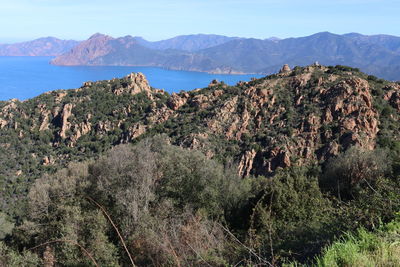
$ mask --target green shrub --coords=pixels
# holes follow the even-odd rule
[[[400,266],[400,217],[397,217],[397,219],[374,232],[369,232],[362,228],[358,230],[355,234],[348,233],[343,237],[324,250],[322,256],[316,258],[316,266],[326,267],[353,266],[365,267],[386,266]]]
[[[5,214],[1,212],[0,213],[0,240],[3,240],[7,235],[11,234],[13,227],[14,229],[14,224],[9,217]]]
[[[38,252],[42,252],[44,243],[51,242],[51,246],[54,251],[54,256],[57,262],[66,266],[75,266],[78,264],[86,266],[92,266],[92,260],[82,251],[81,247],[91,252],[93,256],[100,265],[105,266],[118,266],[117,253],[115,246],[111,243],[107,233],[110,227],[108,222],[100,210],[85,198],[84,190],[87,185],[88,168],[87,163],[76,163],[71,165],[66,169],[61,170],[54,175],[46,175],[36,181],[29,193],[29,221],[24,222],[24,224],[16,228],[15,239],[19,244],[29,248],[39,246]]]
[[[36,181],[29,193],[30,220],[14,230],[14,241],[21,246],[29,248],[50,242],[57,262],[67,266],[79,264],[87,266],[92,264],[89,258],[83,253],[78,245],[87,249],[101,266],[116,266],[129,263],[126,252],[123,248],[115,231],[100,209],[89,198],[93,199],[102,206],[118,227],[132,254],[139,265],[164,264],[191,266],[207,263],[214,265],[227,264],[223,256],[229,242],[221,225],[229,215],[249,197],[250,183],[238,177],[235,170],[223,166],[207,158],[198,151],[191,151],[170,145],[165,137],[158,136],[143,140],[134,146],[128,145],[117,146],[96,162],[73,164],[53,175],[46,175]],[[36,252],[42,253],[43,247]]]
[[[366,187],[372,187],[377,179],[385,174],[390,173],[391,165],[390,161],[387,155],[386,151],[378,149],[371,151],[366,150],[356,146],[353,146],[345,152],[330,160],[325,167],[325,171],[321,181],[322,185],[340,199],[348,200],[355,198],[358,191]]]
[[[0,242],[0,266],[15,267],[36,267],[43,266],[42,262],[37,255],[33,253],[28,251],[24,251],[21,253],[19,253],[11,249],[4,244],[5,243]]]
[[[262,191],[262,195],[254,208],[253,214],[250,220],[251,226],[249,232],[249,244],[264,257],[268,258],[273,262],[281,262],[285,259],[292,259],[296,258],[303,261],[314,254],[332,237],[334,229],[330,226],[334,221],[332,210],[332,206],[329,200],[324,197],[319,188],[317,177],[310,176],[305,169],[297,167],[281,171],[271,179],[267,180]]]

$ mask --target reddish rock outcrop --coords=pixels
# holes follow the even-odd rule
[[[63,110],[61,114],[61,118],[62,122],[61,125],[61,129],[59,133],[59,136],[64,139],[67,138],[66,132],[70,129],[71,125],[71,124],[68,120],[68,119],[72,114],[72,112],[73,104],[69,103],[65,105],[64,104]]]
[[[128,89],[132,95],[137,94],[144,91],[146,92],[150,92],[151,90],[150,86],[145,76],[141,73],[132,73],[127,76],[126,77],[130,83],[127,88],[129,88]]]
[[[244,176],[248,176],[253,167],[253,165],[254,159],[256,155],[256,151],[254,150],[250,150],[252,151],[247,151],[243,154],[239,163],[238,168],[239,175]]]
[[[188,97],[189,99],[189,94],[186,93],[179,95],[173,92],[168,102],[168,106],[173,110],[175,111],[179,109],[182,106],[187,103]]]
[[[284,66],[280,69],[279,73],[286,73],[291,71],[291,69],[288,64],[287,64],[283,65]]]

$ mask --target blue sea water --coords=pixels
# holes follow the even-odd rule
[[[70,67],[49,65],[50,57],[0,57],[0,100],[7,100],[14,98],[25,100],[51,90],[79,88],[83,82],[87,81],[108,80],[114,78],[122,77],[132,72],[140,72],[144,73],[152,87],[163,89],[170,93],[179,91],[205,87],[214,79],[233,85],[240,81],[246,81],[253,77],[260,77],[260,75],[220,75],[197,72],[179,71],[166,70],[161,68],[147,67],[92,66],[78,66]]]

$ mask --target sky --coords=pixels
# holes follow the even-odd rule
[[[387,34],[400,36],[400,0],[394,0],[147,0],[143,1],[131,0],[0,0],[0,43],[9,43],[30,40],[41,37],[53,36],[63,39],[83,40],[98,32],[117,37],[128,35],[139,36],[152,41],[170,38],[178,35],[202,33],[244,37],[262,38],[277,37],[281,38],[305,36],[324,31],[340,34],[352,32],[356,32],[369,35],[374,34]]]

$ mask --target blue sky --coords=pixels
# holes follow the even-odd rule
[[[0,24],[2,28],[0,32],[0,42],[11,42],[27,40],[47,36],[53,36],[64,39],[73,39],[82,40],[97,32],[108,34],[115,37],[128,35],[141,36],[149,40],[158,40],[184,34],[201,33],[209,33],[233,36],[263,38],[274,36],[283,38],[290,37],[304,36],[323,31],[328,31],[341,34],[351,32],[357,32],[365,34],[376,34],[380,33],[400,36],[400,1],[396,0],[264,0],[148,0],[144,1],[128,0],[0,0]]]

